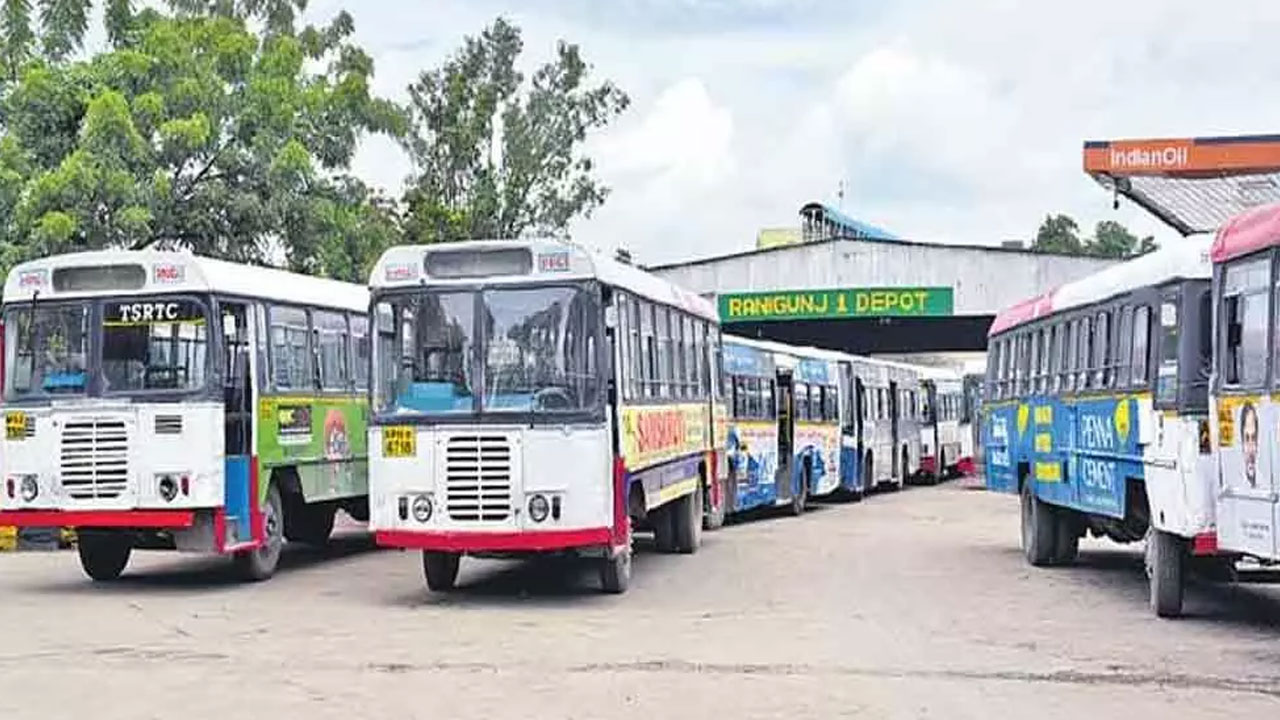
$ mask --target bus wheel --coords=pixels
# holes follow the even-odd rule
[[[599,573],[601,586],[604,592],[612,594],[619,594],[627,592],[632,572],[632,554],[629,547],[615,552],[610,552],[604,557],[599,559],[600,565]]]
[[[299,542],[311,545],[322,546],[328,543],[334,526],[337,507],[332,503],[307,504],[300,496],[296,496],[284,514],[284,537],[291,542]]]
[[[1036,497],[1030,482],[1024,482],[1021,492],[1021,545],[1027,560],[1031,565],[1039,567],[1046,566],[1052,562],[1055,554],[1054,550],[1056,535],[1055,508]]]
[[[263,545],[255,549],[236,553],[235,562],[239,573],[245,580],[258,581],[270,578],[277,568],[284,542],[283,508],[279,490],[273,482],[268,489],[266,505],[263,510],[263,519],[265,538]]]
[[[671,503],[659,507],[648,513],[647,521],[654,533],[655,547],[658,552],[667,553],[675,552],[676,548],[674,510],[677,503]]]
[[[457,553],[428,551],[423,551],[422,556],[424,575],[428,589],[434,592],[446,592],[452,590],[455,586],[460,566],[461,555]]]
[[[705,521],[702,527],[706,530],[717,530],[723,526],[726,518],[727,510],[727,502],[728,494],[724,484],[720,484],[720,491],[719,495],[720,501],[718,507],[707,507],[710,502],[710,495],[704,495],[704,507],[706,508]]]
[[[691,554],[696,552],[701,542],[703,507],[704,501],[701,486],[692,493],[675,500],[669,513],[672,517],[674,548],[676,552],[683,554]]]
[[[793,495],[789,509],[790,514],[794,516],[799,516],[803,514],[806,508],[807,501],[809,490],[809,472],[807,468],[802,473],[800,486],[797,492]]]
[[[1152,528],[1148,532],[1146,551],[1146,567],[1149,580],[1150,603],[1157,616],[1167,618],[1181,616],[1184,594],[1185,543],[1179,536]]]
[[[1080,525],[1076,513],[1070,510],[1059,508],[1056,513],[1054,551],[1055,555],[1053,563],[1059,565],[1071,565],[1075,563],[1079,554]]]
[[[874,474],[874,467],[872,458],[869,454],[864,461],[864,476],[862,487],[864,495],[869,495],[876,489],[877,485]]]
[[[83,570],[94,582],[110,582],[119,578],[127,564],[131,554],[132,546],[128,537],[120,533],[105,531],[82,530],[78,535],[78,553]]]

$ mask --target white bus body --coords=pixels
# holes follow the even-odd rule
[[[272,574],[284,534],[283,502],[299,509],[289,517],[291,528],[321,500],[332,524],[333,503],[364,501],[364,465],[343,431],[340,443],[322,444],[320,432],[294,433],[295,460],[280,454],[278,417],[264,427],[258,405],[275,407],[280,393],[262,391],[268,375],[267,307],[287,306],[304,317],[315,307],[335,318],[364,317],[368,296],[365,287],[175,252],[147,251],[99,251],[54,256],[18,265],[9,272],[4,291],[6,434],[2,453],[6,492],[0,492],[0,525],[79,527],[79,547],[86,570],[95,580],[112,579],[122,571],[132,548],[236,553],[248,575],[257,580]],[[333,409],[340,419],[360,414],[349,372],[347,385],[326,385],[325,400],[289,402],[287,408]],[[291,473],[292,483],[274,490],[284,496],[271,503],[269,486],[276,471]],[[312,483],[298,466],[307,464],[317,475]]]
[[[713,304],[625,263],[556,241],[476,241],[434,246],[401,246],[386,251],[371,275],[377,327],[371,444],[371,521],[380,545],[422,549],[427,585],[435,591],[453,587],[461,556],[567,552],[600,558],[601,579],[606,591],[623,592],[629,579],[631,519],[653,529],[659,549],[694,552],[707,504],[712,525],[723,512],[721,461],[724,408],[718,401],[718,321]]]

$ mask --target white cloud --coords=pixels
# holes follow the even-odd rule
[[[1195,0],[1084,0],[1074,3],[1022,3],[1011,0],[903,0],[870,13],[839,0],[800,2],[803,11],[780,23],[712,27],[694,23],[665,31],[654,22],[640,27],[576,3],[531,6],[490,0],[440,0],[427,24],[405,21],[418,7],[406,0],[388,0],[356,9],[357,27],[378,62],[380,87],[395,89],[505,9],[523,26],[529,55],[544,58],[559,37],[579,43],[599,76],[614,79],[632,94],[634,104],[626,117],[590,142],[602,178],[614,189],[606,207],[574,228],[583,242],[630,246],[643,261],[664,261],[750,247],[758,227],[793,224],[798,206],[810,199],[832,199],[838,182],[846,182],[845,210],[910,238],[989,243],[1031,236],[1045,213],[1070,212],[1086,226],[1112,217],[1168,240],[1173,234],[1139,209],[1111,210],[1111,199],[1081,172],[1083,139],[1274,132],[1280,97],[1265,92],[1280,71],[1272,39],[1280,35],[1280,5],[1260,0],[1211,4]],[[360,168],[376,181],[396,185],[407,167],[396,162],[394,148],[373,146],[362,155]]]

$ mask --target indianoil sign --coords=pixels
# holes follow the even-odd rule
[[[863,288],[722,294],[718,298],[719,315],[722,322],[773,321],[804,319],[837,319],[841,318],[947,316],[954,313],[954,289],[947,287],[897,287],[893,288]]]

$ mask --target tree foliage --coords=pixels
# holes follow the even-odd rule
[[[410,88],[412,129],[404,144],[417,167],[405,196],[407,238],[421,243],[485,237],[508,238],[531,232],[561,235],[575,216],[588,215],[604,201],[609,191],[593,177],[593,163],[581,150],[589,131],[604,127],[630,104],[626,94],[610,82],[591,85],[589,68],[576,45],[559,42],[554,59],[538,68],[527,81],[516,65],[524,46],[519,29],[500,17],[477,37],[468,37],[460,50],[437,69],[422,73]]]
[[[1140,239],[1119,222],[1108,220],[1101,221],[1096,224],[1093,238],[1080,238],[1078,223],[1066,214],[1046,216],[1039,228],[1032,246],[1034,251],[1122,259],[1144,254],[1153,251],[1157,246],[1152,235]]]
[[[353,23],[343,12],[329,26],[292,32],[293,14],[285,23],[283,6],[300,7],[302,2],[247,1],[236,4],[214,2],[201,12],[192,2],[171,18],[151,10],[133,14],[126,2],[109,2],[106,14],[121,47],[74,63],[50,54],[27,62],[0,102],[4,126],[0,141],[0,262],[6,264],[51,253],[106,247],[182,246],[203,254],[260,263],[280,248],[292,269],[361,280],[374,243],[391,243],[398,233],[395,216],[366,186],[345,175],[360,138],[368,132],[401,134],[405,121],[399,108],[370,94],[371,59],[348,41]],[[265,13],[267,32],[255,33],[247,27],[248,13]]]

